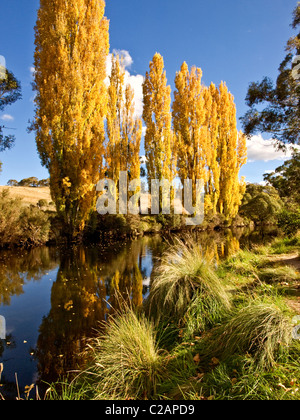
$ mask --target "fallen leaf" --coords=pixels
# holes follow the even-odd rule
[[[199,363],[200,361],[200,355],[198,354],[196,354],[193,359],[195,363]]]
[[[211,360],[211,363],[216,366],[220,363],[219,359],[215,357],[214,356]]]

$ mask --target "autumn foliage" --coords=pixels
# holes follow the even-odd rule
[[[118,56],[112,56],[112,68],[110,78],[110,83],[108,89],[108,106],[106,120],[107,133],[106,154],[106,163],[108,178],[113,180],[117,183],[119,179],[119,175],[120,171],[127,172],[130,179],[136,179],[140,178],[140,147],[142,136],[142,120],[135,116],[135,111],[134,92],[130,84],[125,85],[125,70],[122,64],[122,59]]]
[[[246,138],[237,128],[235,101],[224,82],[218,87],[212,84],[208,88],[202,84],[202,70],[183,63],[175,78],[175,88],[173,102],[171,88],[167,80],[163,57],[156,52],[143,82],[143,120],[136,116],[134,91],[130,84],[125,83],[125,69],[121,55],[110,55],[112,61],[111,72],[107,75],[107,61],[109,50],[109,24],[104,15],[105,0],[51,0],[41,0],[35,32],[35,71],[34,80],[36,112],[33,127],[36,133],[37,148],[43,165],[49,170],[51,193],[63,225],[63,232],[72,239],[81,236],[91,212],[95,211],[96,183],[106,176],[118,183],[120,171],[126,172],[130,180],[140,178],[140,154],[144,120],[145,130],[144,142],[149,188],[153,179],[173,181],[177,177],[184,183],[184,179],[204,180],[206,212],[223,214],[228,220],[236,216],[245,187],[243,180],[239,180],[239,172],[246,159]]]
[[[180,71],[176,73],[174,99],[172,106],[172,113],[170,112],[171,96],[171,89],[167,85],[166,74],[163,68],[163,59],[159,54],[155,54],[144,84],[144,118],[147,129],[145,139],[145,148],[147,160],[148,180],[155,178],[172,180],[177,173],[183,186],[186,179],[191,179],[195,185],[196,180],[203,180],[205,187],[206,212],[210,211],[214,214],[219,213],[224,215],[227,220],[234,218],[237,214],[245,188],[245,180],[239,180],[239,173],[247,158],[246,137],[237,130],[236,109],[233,96],[228,90],[225,83],[221,83],[218,89],[213,83],[208,88],[202,84],[202,69],[194,67],[190,70],[187,63],[183,63]]]
[[[106,73],[106,61],[109,50],[109,23],[104,16],[105,0],[71,0],[67,1],[55,0],[41,0],[35,32],[35,71],[34,86],[37,93],[35,100],[36,110],[34,126],[38,151],[43,165],[49,170],[51,194],[64,225],[64,233],[73,237],[81,233],[95,203],[95,183],[104,172],[105,136],[104,123],[107,107],[107,91],[105,83]]]

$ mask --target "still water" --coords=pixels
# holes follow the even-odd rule
[[[16,374],[20,391],[27,385],[55,381],[69,371],[79,369],[83,360],[81,353],[86,345],[86,339],[92,336],[106,318],[118,305],[117,293],[120,293],[135,305],[141,305],[149,292],[153,269],[162,253],[169,245],[170,238],[164,238],[158,235],[144,237],[136,240],[119,243],[109,243],[85,247],[64,248],[54,247],[44,247],[31,250],[0,251],[0,316],[4,317],[6,322],[6,339],[0,341],[0,363],[4,364],[0,384],[0,393],[6,397],[16,395]],[[205,248],[209,249],[221,258],[230,255],[239,249],[261,239],[260,234],[241,229],[231,230],[221,233],[212,232],[196,234],[195,239]]]

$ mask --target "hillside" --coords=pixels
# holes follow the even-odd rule
[[[23,200],[24,205],[28,205],[32,204],[35,205],[37,204],[39,200],[43,199],[47,201],[47,203],[51,202],[52,201],[49,187],[40,187],[36,188],[32,187],[18,187],[0,186],[0,193],[4,190],[9,190],[11,196],[14,197],[21,197]]]

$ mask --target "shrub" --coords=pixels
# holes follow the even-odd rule
[[[30,245],[37,246],[45,244],[49,240],[50,223],[49,218],[47,214],[36,207],[31,206],[27,208],[24,208],[21,214],[19,221],[21,230],[20,241],[22,245]]]
[[[40,199],[37,204],[37,206],[40,208],[49,206],[48,205],[48,201],[45,199]]]
[[[35,246],[44,244],[48,241],[50,229],[50,225],[49,216],[44,212],[35,206],[27,207],[22,206],[22,200],[19,198],[11,198],[8,191],[4,190],[0,195],[0,247],[3,247],[11,245],[21,245],[26,246],[31,245]]]
[[[22,201],[19,197],[14,199],[9,196],[9,190],[3,190],[0,195],[0,246],[5,246],[5,245],[18,242],[21,234],[21,230],[19,220],[22,211],[21,208]]]
[[[300,229],[300,209],[298,208],[295,212],[290,211],[286,210],[286,209],[281,212],[278,217],[278,224],[281,229],[288,235],[292,235]]]

